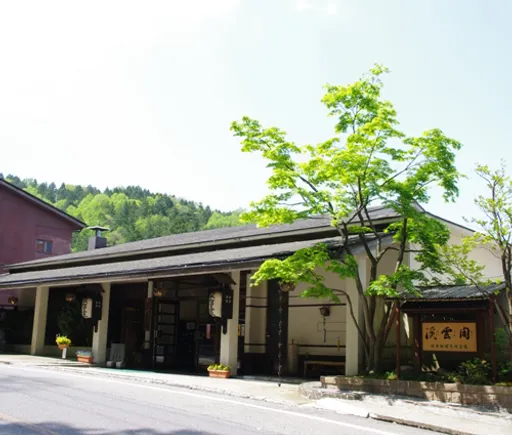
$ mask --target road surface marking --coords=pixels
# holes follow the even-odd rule
[[[10,423],[13,423],[26,428],[32,431],[45,435],[59,435],[58,433],[41,427],[34,423],[30,423],[23,421],[11,416],[4,413],[0,413],[0,422],[2,421]]]
[[[396,435],[396,432],[389,432],[364,426],[316,416],[304,414],[298,412],[272,408],[260,405],[252,404],[239,401],[195,393],[148,385],[140,384],[136,381],[128,382],[110,378],[100,375],[97,377],[104,381],[125,385],[126,386],[139,387],[147,389],[198,398],[241,406],[277,413],[298,417],[305,418],[312,420],[364,431],[380,435]],[[52,371],[48,369],[37,369],[25,367],[16,367],[16,369],[49,374]],[[62,371],[59,375],[65,375],[90,380],[92,375],[85,375],[66,372]]]

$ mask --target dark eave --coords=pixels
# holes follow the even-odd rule
[[[62,268],[97,263],[115,262],[160,257],[190,253],[259,245],[281,243],[291,241],[316,239],[337,236],[337,231],[331,224],[331,219],[324,217],[315,217],[284,225],[276,225],[265,228],[250,225],[178,234],[126,243],[94,250],[73,253],[25,262],[9,266],[9,270],[13,273],[32,270],[32,271],[58,267]],[[372,223],[378,226],[384,226],[397,220],[399,216],[394,210],[383,206],[375,206],[368,209]],[[423,213],[427,213],[419,204],[416,209]],[[445,221],[446,222],[460,227],[460,225]],[[431,215],[432,217],[443,220],[437,216]]]
[[[126,243],[99,249],[68,254],[30,261],[9,266],[10,271],[32,270],[54,266],[60,264],[62,268],[74,265],[108,261],[112,262],[139,258],[158,255],[164,256],[172,253],[179,254],[185,251],[202,251],[208,249],[222,249],[229,248],[235,245],[242,246],[280,242],[292,239],[301,240],[334,236],[338,232],[331,226],[331,219],[321,216],[297,221],[291,224],[275,225],[266,228],[253,225],[208,230],[172,235]],[[381,206],[375,206],[368,209],[372,222],[377,223],[393,222],[399,217],[394,210]]]
[[[256,268],[264,261],[270,258],[285,258],[299,250],[323,243],[333,249],[340,248],[340,238],[330,238],[273,244],[195,253],[139,260],[135,260],[91,265],[8,274],[0,276],[0,289],[24,288],[45,285],[52,286],[94,282],[115,281],[120,282],[137,279],[141,280],[161,277],[235,269],[249,269]],[[349,241],[352,246],[352,252],[357,255],[364,249],[358,236],[352,236]],[[374,239],[369,241],[370,247],[375,243]],[[386,242],[391,241],[391,237],[385,236]]]
[[[419,287],[420,295],[403,295],[400,299],[406,302],[441,302],[469,300],[486,300],[491,298],[491,296],[498,294],[506,288],[504,283],[489,284],[491,285],[477,287],[473,285],[446,285],[427,287]]]

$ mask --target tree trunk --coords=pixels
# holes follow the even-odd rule
[[[376,367],[375,363],[376,357],[376,351],[375,340],[370,340],[369,344],[370,346],[368,358],[366,362],[366,370],[365,370],[367,374],[376,371]]]
[[[512,293],[509,288],[509,291],[507,295],[508,305],[508,311],[509,309],[508,315],[509,323],[508,327],[509,335],[509,357],[511,364],[512,362]]]

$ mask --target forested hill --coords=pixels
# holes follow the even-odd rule
[[[86,186],[63,184],[57,187],[55,183],[40,183],[34,179],[22,179],[13,175],[6,175],[5,179],[15,185],[40,198],[84,222],[89,226],[98,225],[110,228],[111,232],[106,233],[109,245],[179,233],[239,225],[240,210],[232,212],[223,212],[212,210],[207,206],[165,194],[153,193],[138,186],[119,187],[101,190],[90,185]],[[87,240],[91,235],[91,231],[85,230],[74,236],[73,247],[75,251],[87,249]],[[1,173],[0,178],[4,178]]]

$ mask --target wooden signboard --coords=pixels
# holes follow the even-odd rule
[[[477,328],[475,322],[426,322],[422,324],[422,348],[424,351],[445,352],[477,352]]]

